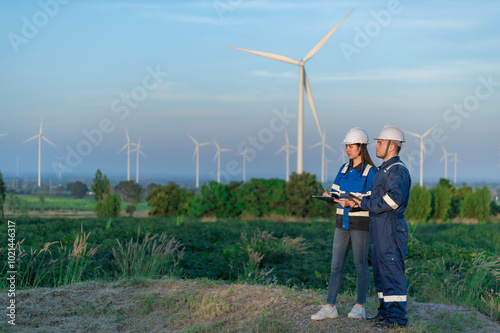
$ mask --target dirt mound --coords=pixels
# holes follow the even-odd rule
[[[163,279],[131,282],[87,282],[65,287],[32,289],[16,292],[16,326],[10,326],[5,318],[0,327],[3,332],[218,332],[381,332],[366,321],[347,319],[347,314],[356,300],[347,294],[339,296],[337,305],[340,318],[314,323],[309,317],[318,310],[326,297],[323,293],[310,290],[299,290],[278,286],[259,286],[235,284],[204,280],[181,280]],[[500,325],[479,313],[453,305],[415,303],[410,300],[408,304],[408,316],[410,320],[408,327],[391,330],[392,332],[500,332]],[[371,299],[366,303],[367,315],[375,314],[378,301]],[[0,295],[0,300],[4,305],[8,303],[7,292]]]

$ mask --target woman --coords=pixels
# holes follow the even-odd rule
[[[367,132],[358,127],[352,129],[347,133],[343,142],[346,146],[346,152],[350,160],[340,168],[331,189],[330,193],[324,192],[323,196],[333,196],[340,199],[333,199],[337,204],[336,229],[334,235],[331,271],[328,288],[327,304],[322,307],[319,312],[310,317],[314,320],[320,320],[339,317],[335,305],[342,281],[345,262],[350,249],[352,246],[354,262],[357,273],[357,301],[347,318],[366,318],[364,306],[367,296],[369,281],[368,253],[369,239],[369,216],[368,211],[363,211],[351,201],[337,197],[344,193],[352,193],[361,197],[370,194],[372,181],[376,172],[376,168],[370,157],[367,147],[369,142]]]

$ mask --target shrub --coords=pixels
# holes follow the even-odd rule
[[[425,187],[421,187],[417,185],[411,188],[409,202],[407,207],[405,211],[405,216],[409,219],[418,220],[422,222],[426,222],[431,212],[431,194]]]
[[[120,214],[121,202],[119,194],[113,194],[111,195],[107,195],[102,202],[96,204],[95,209],[98,217],[118,217]]]

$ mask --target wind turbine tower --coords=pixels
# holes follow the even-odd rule
[[[454,157],[452,161],[454,162],[454,181],[455,185],[457,181],[457,163],[461,163],[460,162],[457,157],[457,152],[455,152]]]
[[[305,90],[317,125],[320,136],[322,136],[322,134],[314,104],[306,73],[305,74],[304,64],[315,55],[337,29],[350,14],[354,10],[352,10],[314,47],[309,52],[302,60],[298,61],[288,57],[271,53],[250,50],[229,46],[230,47],[242,51],[250,53],[299,66],[299,85],[298,108],[298,121],[297,144],[297,173],[303,173],[303,152],[304,130],[304,90]]]
[[[217,182],[220,183],[220,166],[221,152],[227,151],[231,151],[233,149],[226,149],[220,148],[220,147],[215,140],[216,139],[213,139],[213,143],[214,143],[217,149],[217,151],[215,155],[213,160],[216,160],[214,159],[218,158],[218,165],[217,178]]]
[[[243,174],[242,181],[244,182],[246,181],[245,177],[246,171],[246,160],[248,157],[247,153],[248,145],[247,145],[243,151],[243,152],[236,154],[243,156]]]
[[[130,148],[132,144],[131,144],[129,136],[127,129],[125,129],[127,139],[127,143],[118,151],[118,154],[124,150],[126,147],[127,149],[127,181],[131,180],[130,179],[130,152],[131,152]]]
[[[443,151],[443,157],[441,159],[442,162],[444,158],[445,164],[445,169],[444,176],[446,180],[447,178],[447,173],[448,165],[447,167],[448,161],[448,156],[454,156],[454,154],[452,153],[447,153],[447,152],[442,144],[441,146]]]
[[[24,141],[23,143],[25,143],[34,139],[38,138],[38,187],[41,187],[41,141],[42,139],[49,143],[50,144],[55,147],[56,146],[52,142],[42,135],[42,130],[43,118],[41,121],[39,134],[36,135]]]
[[[325,149],[326,148],[330,149],[331,151],[335,153],[335,152],[326,142],[326,126],[323,132],[322,138],[323,139],[319,142],[309,147],[309,149],[316,147],[321,145],[322,152],[321,167],[322,165],[321,172],[321,182],[324,183],[325,181],[325,166],[326,162]]]
[[[296,149],[296,147],[292,145],[289,144],[289,141],[286,129],[285,131],[285,135],[286,143],[285,145],[281,147],[282,148],[275,153],[275,154],[279,154],[281,151],[285,151],[286,155],[286,181],[289,181],[289,173],[290,175],[289,168],[289,156],[292,151],[293,153],[293,149],[297,150]]]
[[[195,144],[195,148],[194,153],[192,158],[193,160],[196,156],[196,188],[200,187],[199,186],[199,147],[211,144],[213,142],[199,143],[188,133],[187,132],[188,135]]]
[[[133,143],[131,144],[137,147],[130,152],[136,152],[136,182],[138,185],[139,181],[139,154],[140,154],[146,158],[148,157],[139,149],[143,148],[145,147],[141,145],[141,138],[140,138],[137,144]]]
[[[405,132],[420,139],[420,186],[423,187],[423,158],[425,151],[425,146],[423,140],[437,125],[436,123],[435,125],[428,130],[423,134],[421,135],[406,131]]]

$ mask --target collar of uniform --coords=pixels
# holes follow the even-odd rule
[[[379,170],[384,168],[392,164],[396,163],[400,161],[400,157],[399,156],[395,156],[390,159],[386,161],[380,165]]]
[[[349,167],[355,170],[360,173],[363,171],[361,167],[362,163],[360,163],[355,167],[353,168],[352,164],[352,160],[350,160],[349,165]]]

